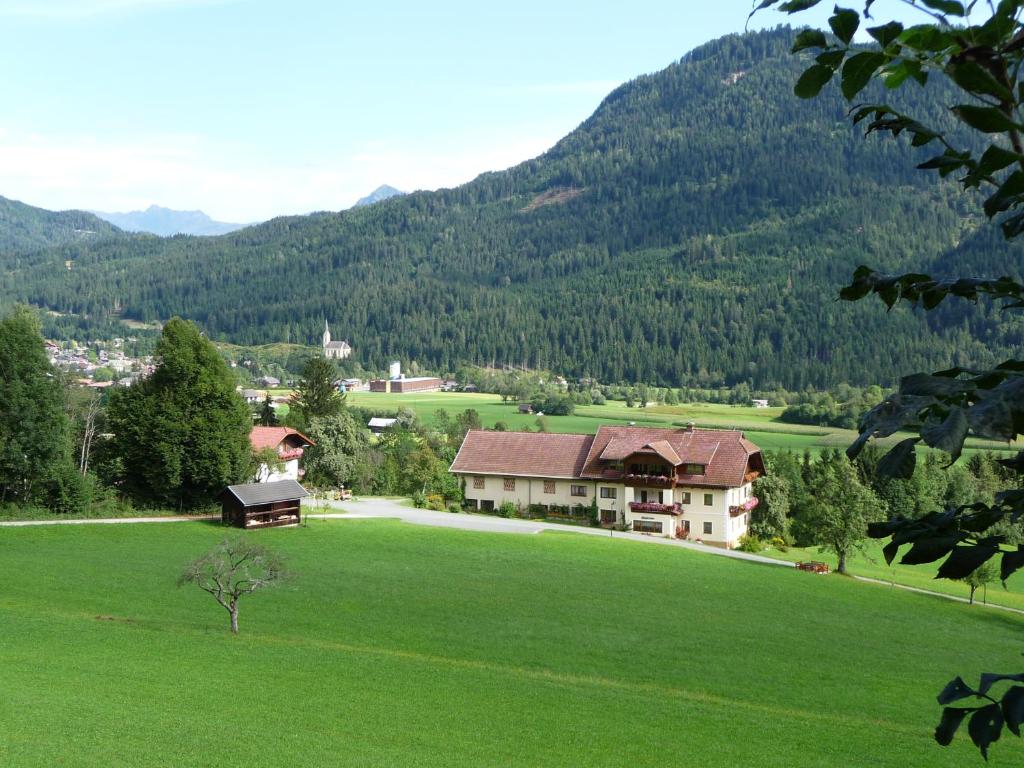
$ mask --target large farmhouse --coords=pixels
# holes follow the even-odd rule
[[[602,525],[624,524],[634,531],[674,538],[689,538],[732,549],[747,530],[750,512],[758,502],[752,493],[752,482],[765,472],[761,451],[738,431],[688,428],[675,430],[603,425],[595,435],[469,431],[449,471],[465,481],[465,499],[479,510],[492,510],[507,501],[522,507],[590,507],[595,499]]]

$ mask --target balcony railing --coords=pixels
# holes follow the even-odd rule
[[[672,488],[675,484],[675,480],[674,476],[660,475],[632,474],[626,474],[623,478],[624,484],[631,487],[638,486],[658,488]]]
[[[654,502],[630,502],[629,507],[632,512],[644,512],[662,514],[682,514],[682,509],[679,503],[665,504]]]
[[[758,506],[760,500],[756,497],[752,497],[740,505],[734,505],[730,507],[730,516],[736,516],[752,510]]]

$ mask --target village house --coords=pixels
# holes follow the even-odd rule
[[[294,429],[287,427],[277,427],[257,426],[252,428],[249,437],[251,446],[254,453],[269,449],[275,450],[279,461],[283,466],[279,471],[264,464],[260,465],[254,480],[261,483],[288,480],[297,481],[305,472],[298,466],[305,448],[314,445],[313,441]]]
[[[623,525],[632,531],[671,538],[686,538],[733,549],[748,529],[750,512],[758,503],[752,492],[752,482],[765,472],[761,450],[738,431],[701,429],[691,426],[674,430],[625,426],[601,426],[596,435],[469,431],[449,471],[465,482],[465,500],[478,510],[491,511],[508,501],[524,509],[535,505],[547,510],[553,507],[590,507],[595,501],[602,525]]]

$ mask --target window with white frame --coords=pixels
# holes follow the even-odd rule
[[[691,504],[691,492],[681,492],[682,499],[681,504]]]
[[[516,482],[514,478],[503,478],[503,487],[505,491],[514,491],[516,486]]]
[[[711,493],[705,493],[703,497],[703,502],[705,506],[713,506],[714,500],[714,495]]]
[[[713,523],[709,521],[705,521],[703,524],[703,531],[704,535],[713,535]]]
[[[554,494],[556,491],[556,485],[555,481],[545,480],[543,487],[543,492],[546,494]]]
[[[633,520],[633,531],[645,533],[662,533],[662,522],[650,520]]]
[[[617,488],[602,487],[600,490],[600,498],[605,499],[617,499]]]
[[[485,478],[481,477],[473,477],[473,489],[485,489]]]
[[[585,485],[571,485],[571,496],[576,497],[585,497],[587,494]]]

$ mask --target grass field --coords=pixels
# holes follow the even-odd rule
[[[642,426],[668,427],[685,425],[690,420],[700,427],[735,428],[744,430],[749,438],[764,450],[820,451],[826,448],[846,448],[856,438],[856,432],[842,429],[791,424],[779,421],[783,408],[759,408],[701,403],[643,408],[627,408],[623,402],[611,401],[601,406],[578,406],[573,416],[548,416],[550,430],[556,432],[593,433],[603,424],[626,424],[633,422]],[[470,408],[477,410],[485,427],[491,427],[498,421],[503,421],[512,429],[536,428],[537,416],[518,413],[517,403],[503,404],[498,395],[478,393],[455,393],[395,394],[354,392],[347,395],[348,403],[358,406],[395,410],[401,407],[411,408],[428,424],[433,422],[435,413],[439,408],[454,413]],[[1008,450],[1005,444],[972,440],[968,441],[966,454],[979,449]],[[895,437],[881,443],[894,442],[899,438]]]
[[[885,541],[866,540],[864,551],[859,551],[848,557],[847,568],[851,575],[861,576],[965,598],[969,598],[970,588],[962,582],[934,578],[939,563],[916,565],[903,565],[896,561],[891,567],[886,564],[882,551]],[[990,603],[1024,610],[1024,574],[1018,572],[1009,578],[1005,590],[998,580],[988,585],[987,590],[979,589],[974,597],[978,603],[984,598]],[[837,563],[836,555],[819,547],[801,548],[790,547],[785,553],[769,548],[760,553],[765,556],[792,562],[814,560],[827,562],[833,570]],[[902,553],[906,553],[910,546],[903,548]]]
[[[287,555],[295,575],[287,587],[251,596],[243,606],[240,638],[230,637],[224,612],[195,588],[174,587],[181,566],[224,534],[215,524],[57,526],[0,530],[0,613],[4,630],[0,650],[0,763],[13,766],[703,766],[958,766],[983,764],[965,736],[945,750],[930,740],[938,713],[933,694],[955,673],[1020,669],[1021,617],[856,582],[640,543],[556,534],[525,536],[471,533],[381,521],[316,521],[307,528],[267,530],[252,534]],[[1017,766],[1024,760],[1024,743],[1007,735],[994,749],[990,766]]]

